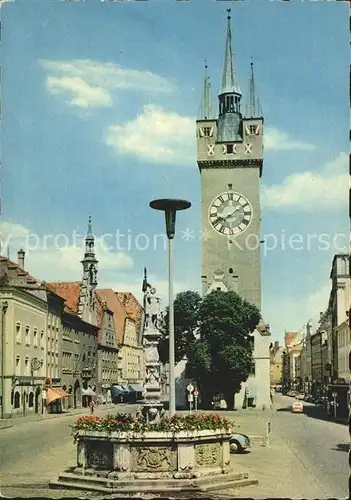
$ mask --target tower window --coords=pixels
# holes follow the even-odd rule
[[[248,135],[259,135],[259,125],[248,125],[250,126],[246,126],[246,131]]]
[[[228,184],[228,190],[232,190],[232,184]]]
[[[236,153],[236,145],[231,144],[227,144],[226,147],[226,152],[227,154],[231,154]]]
[[[217,287],[217,291],[221,291],[221,288],[219,287]]]
[[[213,127],[204,127],[204,136],[207,137],[212,137],[213,133]]]
[[[229,273],[232,274],[233,274],[233,268],[229,268]]]

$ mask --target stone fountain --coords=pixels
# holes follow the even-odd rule
[[[162,316],[159,298],[156,293],[156,289],[148,283],[145,268],[143,285],[145,318],[143,336],[146,370],[144,400],[137,417],[147,423],[145,430],[112,431],[81,428],[76,435],[77,459],[76,465],[68,468],[49,484],[51,488],[85,490],[101,493],[112,493],[115,498],[138,498],[142,495],[157,497],[164,494],[168,497],[196,497],[206,491],[214,491],[239,487],[257,483],[257,480],[249,478],[248,472],[238,469],[230,461],[230,440],[232,431],[227,428],[217,428],[171,431],[161,431],[155,425],[165,414],[161,400],[160,363],[158,349]]]

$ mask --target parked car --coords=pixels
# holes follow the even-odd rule
[[[233,453],[241,453],[245,450],[251,446],[249,437],[244,434],[236,433],[231,436],[230,441],[230,452]]]
[[[299,401],[294,401],[293,405],[292,406],[292,412],[295,413],[303,413],[304,410],[303,405],[304,404]]]

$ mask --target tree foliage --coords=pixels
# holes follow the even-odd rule
[[[175,346],[175,359],[177,363],[186,355],[189,345],[193,341],[198,322],[198,314],[201,298],[197,292],[189,291],[178,293],[174,301],[174,324]],[[163,323],[161,328],[162,336],[159,345],[159,352],[161,362],[165,363],[169,361],[169,336],[168,332],[169,328],[169,309],[167,308]]]
[[[260,320],[260,312],[256,307],[243,299],[234,292],[213,291],[202,299],[197,293],[189,291],[177,295],[174,304],[176,358],[177,362],[186,355],[188,360],[188,373],[190,377],[196,380],[200,389],[202,396],[206,395],[210,398],[215,393],[223,392],[229,408],[233,405],[234,394],[240,390],[242,382],[246,380],[250,372],[252,363],[253,340],[251,335]],[[163,339],[160,346],[160,356],[162,360],[168,361],[168,352],[161,352],[168,350],[168,337],[167,333],[168,317],[167,313]]]

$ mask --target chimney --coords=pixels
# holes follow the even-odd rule
[[[24,266],[25,252],[23,249],[20,249],[18,252],[18,265],[20,268],[20,269],[24,270]]]

